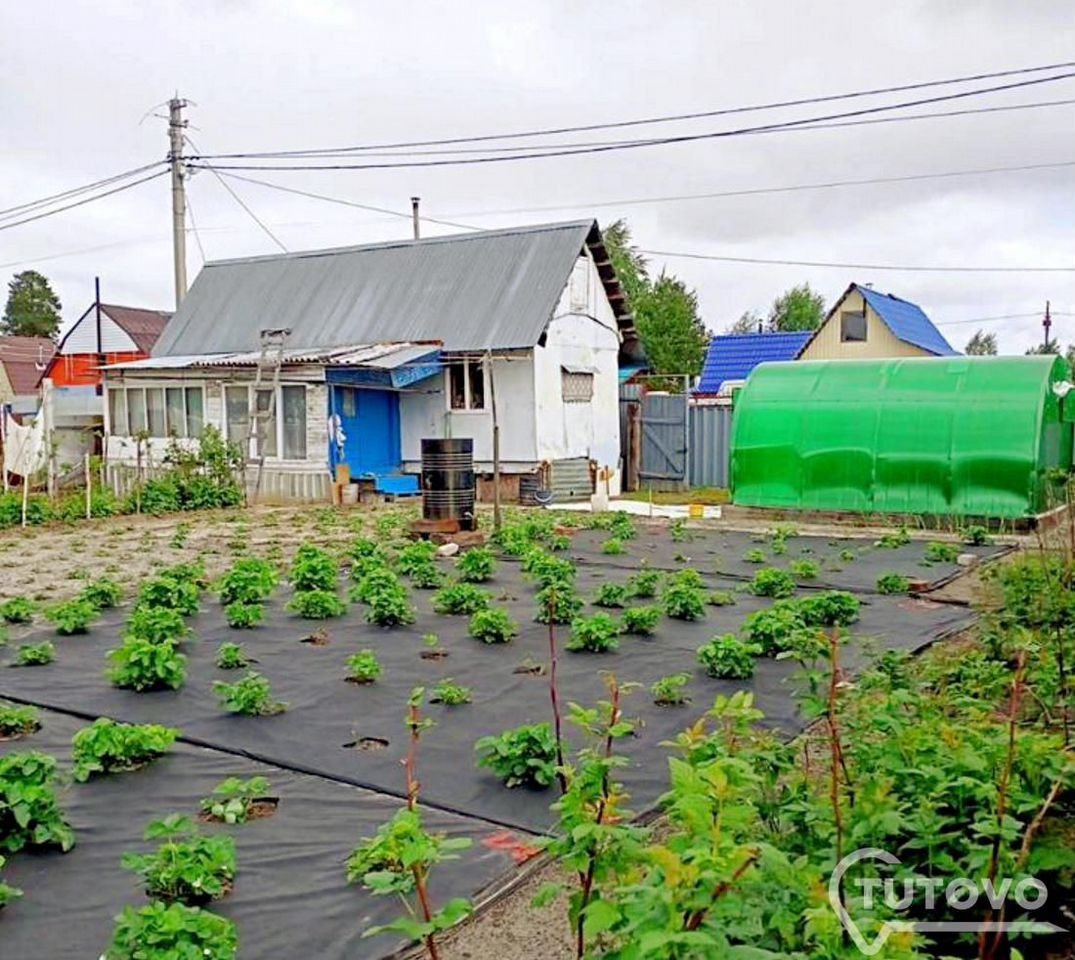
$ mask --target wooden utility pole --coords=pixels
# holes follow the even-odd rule
[[[172,221],[174,279],[175,287],[175,305],[178,310],[187,290],[185,222],[186,205],[184,181],[184,174],[181,161],[183,149],[183,132],[187,124],[181,114],[188,102],[177,96],[169,101],[169,151],[168,158],[171,168]]]
[[[416,240],[420,239],[420,225],[419,208],[420,198],[416,196],[411,196],[412,216],[412,220],[413,238]]]

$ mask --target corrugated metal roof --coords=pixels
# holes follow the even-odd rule
[[[127,333],[142,352],[149,353],[160,336],[172,316],[172,312],[130,307],[101,303],[101,310]]]
[[[744,380],[759,363],[770,361],[788,361],[796,359],[812,336],[812,331],[730,334],[713,337],[709,346],[698,385],[695,392],[701,394],[717,394],[722,383],[728,380]]]
[[[382,343],[380,344],[340,346],[321,349],[285,349],[282,353],[282,364],[323,364],[329,366],[362,366],[390,370],[421,360],[434,357],[439,353],[440,345],[436,343]],[[107,370],[157,370],[210,367],[257,366],[261,357],[261,350],[187,355],[164,356],[109,365]]]
[[[938,356],[959,355],[919,306],[890,294],[884,294],[854,283],[853,288],[858,290],[869,305],[880,317],[898,339]]]
[[[600,235],[593,219],[478,233],[210,263],[204,267],[153,350],[154,357],[257,350],[261,328],[291,328],[289,342],[305,348],[344,343],[441,340],[449,352],[533,347],[546,327],[575,262],[585,244],[600,248]],[[619,287],[607,266],[599,268],[607,285]],[[623,320],[628,320],[626,307],[619,299],[614,305]]]

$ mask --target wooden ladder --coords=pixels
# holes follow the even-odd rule
[[[257,465],[252,500],[255,504],[259,496],[265,460],[265,429],[267,424],[273,420],[276,412],[276,402],[286,342],[291,332],[289,328],[260,330],[260,351],[254,383],[253,404],[249,419],[249,431],[246,444],[246,460],[248,464],[253,441],[257,454]],[[267,381],[270,385],[269,402],[263,410],[259,403],[259,396]]]

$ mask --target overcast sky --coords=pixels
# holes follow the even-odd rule
[[[55,193],[164,157],[167,147],[161,104],[175,91],[189,99],[190,136],[205,153],[263,151],[473,135],[709,110],[1075,60],[1075,4],[1070,0],[778,0],[668,0],[664,2],[380,3],[339,0],[39,0],[4,4],[0,20],[0,209]],[[604,223],[625,215],[643,249],[757,258],[937,266],[1075,267],[1075,167],[681,202],[597,206],[608,201],[1075,160],[1075,104],[1029,110],[714,140],[575,157],[449,168],[250,174],[276,183],[405,212],[418,194],[425,214],[489,228],[594,216]],[[936,273],[732,264],[654,257],[697,289],[706,325],[720,332],[746,310],[764,310],[782,289],[806,280],[832,301],[852,280],[919,302],[959,350],[978,324],[954,321],[1040,311],[1051,298],[1060,341],[1075,342],[1075,273]],[[74,210],[0,232],[0,275],[35,266],[52,280],[69,322],[92,302],[94,275],[101,275],[103,300],[162,309],[172,307],[169,186],[163,178]],[[289,250],[313,249],[408,236],[409,221],[234,182],[234,189]],[[206,259],[222,259],[278,249],[207,170],[189,181],[191,204]],[[585,140],[700,132],[869,105],[854,102],[564,137]],[[914,112],[1074,98],[1075,78]],[[1040,317],[980,324],[998,334],[1002,352],[1019,352],[1041,338]],[[188,236],[190,279],[203,264],[199,245]],[[429,235],[453,229],[426,224]]]

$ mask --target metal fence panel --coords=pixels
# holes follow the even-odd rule
[[[709,487],[728,488],[730,468],[730,447],[732,407],[723,405],[691,405],[689,415],[689,483],[691,487]]]

